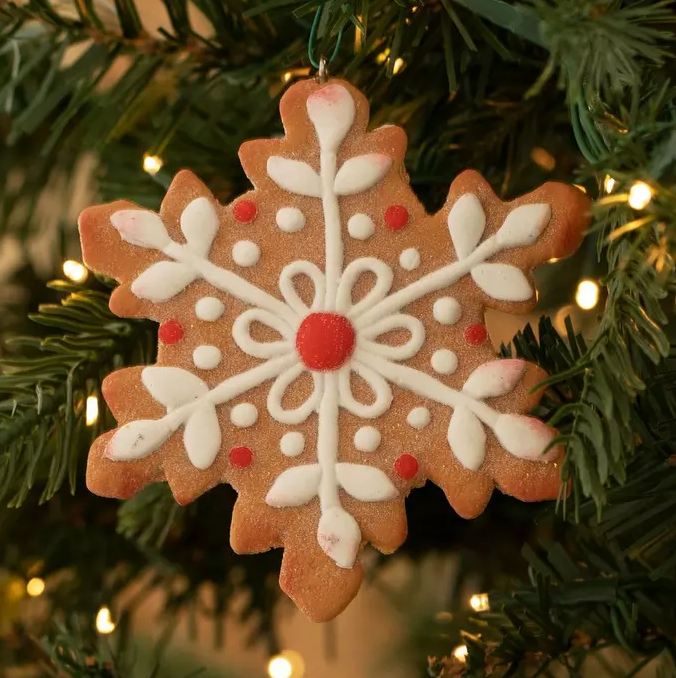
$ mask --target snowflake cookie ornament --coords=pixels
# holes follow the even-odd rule
[[[536,296],[528,271],[549,258],[569,255],[577,246],[586,223],[587,199],[576,188],[550,183],[511,203],[502,203],[478,174],[468,170],[454,181],[444,208],[428,216],[410,189],[404,165],[406,138],[402,129],[388,125],[366,133],[369,107],[364,96],[343,80],[307,81],[291,86],[280,103],[286,137],[244,143],[239,156],[254,189],[227,206],[220,205],[196,176],[184,171],[176,175],[158,214],[121,201],[87,209],[79,219],[84,256],[89,267],[122,282],[111,297],[111,309],[120,316],[152,318],[160,323],[157,364],[114,371],[104,382],[104,395],[121,426],[94,441],[86,475],[92,492],[127,499],[148,483],[167,480],[179,504],[188,503],[218,483],[227,482],[238,491],[230,533],[232,547],[243,554],[284,547],[280,585],[313,620],[331,620],[355,595],[363,578],[358,555],[365,541],[388,554],[406,539],[405,496],[428,479],[441,487],[458,514],[470,518],[482,512],[495,487],[526,502],[555,498],[559,490],[558,447],[545,451],[556,431],[528,414],[542,395],[528,390],[545,376],[540,368],[517,359],[496,360],[483,321],[486,306],[520,314],[533,306]]]

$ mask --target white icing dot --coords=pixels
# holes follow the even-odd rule
[[[197,368],[207,370],[213,369],[218,366],[221,360],[221,351],[216,346],[208,345],[200,345],[193,350],[193,363]]]
[[[359,213],[352,216],[348,221],[348,232],[351,237],[360,240],[365,240],[372,236],[375,231],[375,225],[372,219],[364,213]]]
[[[433,315],[435,320],[441,324],[452,325],[456,323],[460,318],[462,314],[462,310],[458,301],[451,297],[443,297],[434,302],[433,309]]]
[[[420,264],[421,259],[419,251],[413,247],[405,250],[400,254],[399,261],[401,267],[408,271],[415,270]]]
[[[301,210],[295,207],[281,207],[276,214],[276,223],[281,230],[288,233],[293,233],[299,231],[305,226],[306,220]]]
[[[421,429],[425,427],[429,424],[431,417],[430,411],[425,407],[417,407],[410,411],[407,417],[408,424],[417,429]]]
[[[243,240],[236,242],[232,249],[232,257],[234,262],[238,265],[244,267],[248,267],[253,266],[259,262],[261,252],[258,245],[248,240]]]
[[[457,356],[453,351],[446,349],[441,349],[434,352],[431,358],[431,364],[433,369],[438,373],[448,375],[454,373],[457,368],[458,362]]]
[[[232,408],[230,413],[230,417],[232,424],[240,428],[244,428],[249,427],[256,423],[258,416],[258,410],[252,403],[241,403]]]
[[[212,322],[220,318],[223,313],[225,308],[223,302],[214,297],[204,297],[199,299],[195,305],[195,312],[197,317],[201,320]]]
[[[381,435],[378,429],[372,426],[364,426],[357,430],[354,436],[354,444],[356,449],[365,453],[370,453],[375,451],[381,443]]]
[[[294,457],[299,455],[303,452],[305,444],[305,437],[303,433],[293,431],[295,432],[289,432],[283,435],[280,441],[280,449],[283,454],[288,457]]]

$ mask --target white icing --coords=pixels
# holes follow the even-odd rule
[[[355,113],[355,104],[349,92],[342,86],[338,84],[330,84],[308,96],[306,104],[308,115],[315,129],[322,151],[326,153],[335,153],[343,140],[354,123]]]
[[[318,408],[323,392],[323,382],[319,373],[312,373],[314,383],[312,392],[302,404],[293,409],[285,409],[282,405],[282,400],[289,386],[305,372],[306,368],[298,361],[277,377],[269,390],[267,400],[267,408],[270,415],[273,419],[283,424],[296,425],[305,422],[310,415]]]
[[[372,453],[379,447],[381,440],[381,435],[379,430],[372,426],[363,426],[356,431],[354,437],[354,446],[358,451],[366,453]]]
[[[377,372],[361,362],[353,360],[351,364],[342,368],[339,373],[339,382],[340,406],[346,409],[356,416],[365,419],[371,419],[379,417],[389,409],[392,399],[392,391],[386,380]],[[359,403],[353,396],[350,382],[350,370],[357,373],[369,385],[376,399],[370,404]]]
[[[321,197],[321,180],[316,171],[307,163],[277,156],[270,156],[267,162],[267,172],[269,176],[280,188],[294,194],[312,197]]]
[[[501,248],[511,248],[531,245],[535,243],[551,219],[551,207],[546,204],[541,203],[535,204],[521,205],[510,212],[496,235],[496,239]]]
[[[167,246],[171,241],[166,229],[160,217],[155,213],[144,210],[121,210],[112,214],[110,218],[111,223],[124,241],[136,246],[160,250]]]
[[[399,262],[401,267],[408,271],[412,271],[419,267],[421,260],[420,254],[418,250],[414,248],[408,248],[400,253]]]
[[[308,261],[295,261],[284,267],[280,275],[279,284],[280,291],[287,304],[292,309],[301,316],[305,315],[311,310],[319,310],[323,302],[325,294],[325,276],[316,265]],[[312,280],[314,287],[314,298],[310,309],[300,297],[296,291],[294,283],[295,276],[303,275],[308,277]]]
[[[294,233],[303,229],[306,223],[306,219],[301,210],[295,207],[281,207],[276,214],[276,222],[278,227],[283,231],[287,233]]]
[[[143,384],[153,398],[169,410],[174,409],[184,404],[198,400],[209,392],[209,387],[203,380],[187,370],[177,367],[149,366],[142,369],[141,378]]]
[[[369,189],[376,185],[388,172],[393,160],[388,156],[382,154],[374,153],[350,158],[344,162],[336,176],[334,184],[334,190],[337,195],[353,195]]]
[[[485,263],[472,268],[471,275],[476,284],[488,295],[496,300],[511,301],[515,302],[529,300],[533,295],[533,291],[527,278],[521,270],[509,264]]]
[[[476,195],[470,193],[460,196],[451,209],[447,218],[449,230],[458,260],[462,260],[474,251],[482,236],[485,228],[486,218],[481,203]]]
[[[509,414],[503,414],[499,417],[494,429],[497,438],[506,451],[519,458],[543,462],[551,461],[558,456],[559,450],[555,447],[551,449],[544,455],[542,453],[558,433],[540,420],[528,416]]]
[[[431,414],[428,408],[424,407],[417,407],[412,409],[407,416],[407,421],[410,426],[419,430],[425,428],[430,422],[431,418]]]
[[[267,504],[276,508],[294,507],[304,505],[317,495],[321,476],[321,469],[319,464],[310,464],[290,468],[281,473],[275,480],[267,494],[265,500]]]
[[[262,309],[254,308],[246,311],[236,318],[232,327],[232,335],[235,342],[240,349],[250,356],[258,358],[269,358],[288,354],[293,351],[293,330],[285,321],[272,313]],[[253,322],[258,322],[274,330],[283,336],[282,340],[275,340],[267,342],[260,342],[252,338],[250,334],[250,327]]]
[[[392,360],[406,360],[415,356],[424,344],[425,336],[424,326],[421,321],[412,316],[403,314],[395,314],[372,324],[369,328],[365,328],[359,335],[358,346],[368,351]],[[402,345],[392,346],[370,341],[387,332],[399,329],[404,329],[410,332],[410,339]]]
[[[238,266],[245,267],[250,267],[256,265],[260,259],[261,252],[258,245],[248,240],[243,240],[236,242],[232,249],[232,259]]]
[[[295,457],[299,455],[303,452],[305,445],[305,436],[302,432],[294,431],[292,432],[288,432],[281,437],[280,444],[280,450],[282,454],[288,457]]]
[[[230,412],[230,420],[233,425],[239,428],[245,428],[253,426],[258,421],[258,411],[255,405],[251,403],[240,403],[233,407]]]
[[[221,351],[216,346],[208,345],[200,345],[193,350],[193,362],[196,367],[200,369],[207,370],[213,369],[219,365],[221,361]]]
[[[458,362],[457,356],[453,351],[446,349],[439,349],[432,354],[431,361],[432,368],[438,373],[445,375],[453,374],[457,368]]]
[[[121,461],[140,459],[155,451],[168,440],[173,431],[169,425],[163,418],[159,420],[140,420],[129,422],[118,429],[110,440],[106,448],[105,456],[111,459]]]
[[[336,295],[336,310],[341,313],[345,313],[351,320],[358,318],[359,314],[364,312],[373,307],[380,301],[385,299],[391,287],[393,279],[393,273],[390,267],[381,260],[371,257],[353,260],[345,269],[340,279]],[[375,284],[362,299],[353,305],[352,300],[352,292],[355,284],[362,274],[368,272],[374,274],[376,278]]]
[[[213,322],[219,319],[224,314],[225,307],[222,301],[214,297],[204,297],[199,299],[195,305],[195,312],[197,317],[201,320],[209,322]]]
[[[218,215],[212,203],[205,197],[200,197],[190,202],[181,214],[180,225],[189,247],[199,255],[206,256],[209,252],[219,225]]]
[[[196,272],[191,268],[179,263],[166,261],[162,261],[153,264],[134,280],[131,286],[131,291],[136,297],[156,303],[165,302],[184,290],[197,276]]]
[[[382,470],[367,465],[348,463],[337,463],[336,468],[337,480],[343,489],[351,496],[360,501],[386,501],[392,499],[398,495],[396,488]]]
[[[453,325],[459,320],[462,314],[462,309],[458,301],[451,297],[442,297],[434,302],[433,309],[433,316],[435,320],[441,324],[448,325]]]
[[[358,213],[349,218],[347,226],[349,235],[353,238],[360,240],[365,240],[371,237],[375,231],[375,225],[372,219],[367,215],[362,213]]]
[[[184,430],[183,441],[189,460],[196,469],[207,470],[213,463],[220,449],[221,443],[221,434],[219,422],[215,407],[207,402],[198,406],[188,420]]]
[[[526,364],[523,360],[515,359],[504,359],[485,363],[476,368],[468,377],[463,387],[463,392],[477,399],[482,399],[488,397],[498,397],[512,392],[524,375]]]
[[[478,418],[469,408],[462,406],[457,406],[454,411],[449,424],[447,438],[454,455],[463,466],[469,470],[477,471],[484,462],[486,437],[484,428]]]
[[[338,504],[323,511],[318,525],[317,540],[322,550],[341,568],[348,569],[353,568],[361,542],[361,532],[355,519]]]

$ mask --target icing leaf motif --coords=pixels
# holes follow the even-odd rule
[[[476,368],[469,376],[462,389],[463,393],[477,399],[502,396],[512,392],[523,376],[527,364],[521,359],[504,359],[491,361],[483,364]]]
[[[525,301],[533,297],[533,291],[529,282],[524,273],[518,268],[509,264],[495,263],[485,263],[472,268],[471,275],[474,281],[487,295],[496,300],[516,302]]]
[[[322,197],[321,180],[316,171],[305,162],[289,159],[278,156],[271,156],[267,162],[267,171],[270,178],[281,188],[294,194],[312,197]]]
[[[486,217],[482,206],[477,196],[471,193],[466,193],[457,200],[450,211],[447,220],[449,231],[458,260],[464,259],[474,250],[481,239],[486,225]]]
[[[183,439],[185,448],[192,465],[199,470],[206,470],[212,465],[220,449],[221,443],[221,432],[215,406],[210,403],[204,403],[196,408],[189,418],[185,427]]]
[[[139,420],[130,422],[118,429],[107,445],[105,456],[116,461],[124,461],[140,459],[157,450],[172,435],[172,431],[165,421],[161,420]]]
[[[486,434],[482,424],[473,412],[463,405],[456,407],[451,418],[448,430],[448,441],[454,455],[463,466],[472,471],[477,471],[481,466],[485,457]]]
[[[372,153],[351,158],[345,161],[336,175],[334,186],[334,190],[337,195],[353,195],[371,188],[377,184],[388,172],[393,160],[387,155],[376,153]]]
[[[392,499],[398,495],[397,490],[385,473],[381,470],[372,466],[349,463],[337,463],[336,468],[336,473],[339,484],[346,492],[359,501],[386,501]]]
[[[549,205],[544,203],[521,205],[510,212],[495,237],[501,248],[510,248],[531,245],[536,242],[551,219],[551,209]]]
[[[141,377],[142,382],[153,398],[166,407],[168,411],[201,397],[209,391],[207,384],[201,379],[187,370],[176,367],[166,367],[150,366],[143,369]]]
[[[321,469],[319,464],[309,464],[289,468],[280,474],[275,480],[267,494],[265,500],[268,505],[277,508],[294,507],[304,505],[317,495],[321,476]]]
[[[216,211],[211,202],[205,197],[199,197],[189,203],[182,213],[180,219],[181,229],[191,249],[199,255],[204,256],[208,254],[217,231],[219,223]]]
[[[161,250],[170,243],[170,238],[162,221],[158,215],[146,210],[121,210],[112,214],[110,218],[111,223],[119,233],[122,240],[136,246],[153,249]]]
[[[334,506],[324,511],[319,522],[317,534],[318,543],[324,552],[340,567],[346,569],[351,568],[354,564],[361,541],[361,532],[356,520],[340,506]]]
[[[132,283],[131,290],[136,297],[158,303],[167,301],[181,292],[192,282],[197,278],[196,272],[190,267],[184,264],[171,261],[161,261],[151,265]]]
[[[499,417],[494,429],[497,438],[505,450],[518,458],[544,462],[550,461],[557,457],[560,451],[558,446],[553,447],[544,454],[543,452],[557,434],[556,430],[536,418],[522,415],[504,414]]]
[[[330,84],[308,96],[306,104],[308,115],[316,131],[321,148],[326,151],[336,151],[354,123],[355,113],[355,104],[350,94],[344,86],[337,84]]]

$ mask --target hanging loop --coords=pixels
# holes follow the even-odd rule
[[[338,54],[342,40],[344,27],[341,27],[336,38],[336,42],[333,50],[328,60],[324,56],[320,56],[319,61],[316,57],[316,46],[317,34],[320,24],[322,15],[325,5],[321,5],[317,10],[311,28],[308,45],[308,57],[310,62],[314,68],[319,69],[318,77],[322,82],[322,77],[326,80],[327,74],[327,67],[334,61]],[[323,71],[322,75],[322,61],[324,61]]]
[[[328,73],[327,60],[322,56],[319,61],[318,71],[317,76],[317,80],[319,84],[324,84],[328,79]]]

